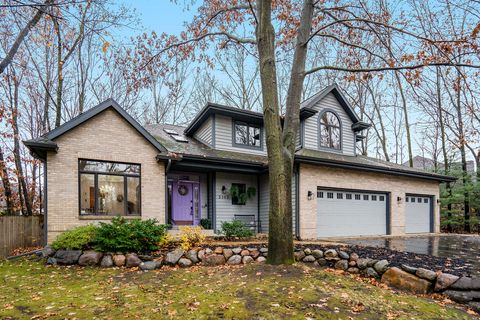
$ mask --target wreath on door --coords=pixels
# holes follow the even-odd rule
[[[180,185],[178,188],[178,193],[182,196],[184,196],[188,194],[188,188],[184,185]]]

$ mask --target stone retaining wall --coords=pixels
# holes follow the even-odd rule
[[[297,248],[294,253],[296,261],[309,264],[318,267],[330,267],[350,273],[362,275],[379,279],[390,287],[421,294],[435,292],[444,294],[454,301],[467,305],[476,311],[480,313],[480,278],[463,277],[421,268],[417,268],[406,265],[396,266],[390,266],[388,260],[378,260],[362,257],[353,252],[349,253],[336,249],[313,249],[307,248]],[[179,248],[157,256],[130,254],[105,254],[93,251],[60,250],[56,252],[48,246],[37,254],[46,260],[46,264],[57,265],[70,265],[112,267],[137,267],[143,271],[158,269],[165,265],[184,268],[196,265],[210,266],[247,264],[256,262],[261,263],[265,262],[268,254],[268,247],[234,247],[198,248],[185,251]]]

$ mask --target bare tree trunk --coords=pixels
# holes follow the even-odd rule
[[[14,213],[14,206],[11,187],[10,183],[7,169],[4,157],[2,146],[0,144],[0,171],[4,192],[4,193],[6,204],[7,209],[6,210],[8,215],[10,215]]]
[[[449,165],[446,144],[446,139],[445,126],[443,116],[442,102],[441,91],[441,83],[440,70],[437,66],[436,71],[436,85],[437,97],[438,115],[440,127],[441,146],[444,162],[444,174],[448,175],[449,169]],[[452,190],[451,183],[447,181],[446,185],[446,189],[450,200],[452,197]],[[449,202],[447,205],[447,215],[450,221],[452,217],[452,204]],[[450,232],[453,230],[450,222],[447,226],[447,231]]]
[[[462,179],[464,190],[464,231],[470,232],[470,214],[469,193],[467,190],[468,183],[469,181],[468,176],[466,155],[465,144],[465,135],[463,117],[461,107],[461,75],[458,69],[457,88],[456,104],[455,106],[457,114],[458,125],[459,143],[459,147],[461,156],[462,172]]]
[[[25,215],[32,215],[32,207],[26,183],[24,172],[21,161],[20,142],[20,136],[18,128],[18,118],[19,88],[19,84],[17,79],[14,75],[14,89],[12,109],[12,124],[14,136],[14,156],[19,186],[19,190],[21,190],[18,195],[23,195],[23,198],[25,206]],[[22,213],[23,211],[23,204],[22,206]]]
[[[395,76],[398,84],[401,97],[402,101],[402,107],[404,115],[404,119],[406,132],[407,144],[408,154],[409,166],[413,168],[413,155],[411,139],[409,120],[408,113],[407,102],[401,81],[400,77],[397,71],[395,71]]]
[[[280,119],[280,108],[278,98],[278,89],[275,58],[275,33],[271,18],[271,1],[257,1],[258,22],[256,32],[259,56],[260,74],[262,89],[263,110],[266,133],[269,167],[270,198],[269,221],[269,251],[268,262],[272,264],[290,264],[294,262],[293,255],[292,200],[291,196],[295,142],[299,124],[299,114],[300,102],[303,85],[307,47],[313,13],[313,4],[311,0],[304,1],[292,66],[292,70],[288,92],[285,122],[282,130]]]
[[[30,31],[40,20],[44,13],[47,8],[47,5],[51,4],[53,0],[46,0],[41,8],[36,8],[36,13],[23,29],[21,31],[18,35],[15,41],[5,57],[4,57],[0,63],[0,74],[2,74],[6,68],[12,61],[21,44]],[[35,7],[33,4],[31,7]]]

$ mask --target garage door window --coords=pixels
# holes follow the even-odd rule
[[[364,200],[368,201],[369,199],[369,195],[363,195],[363,200]]]
[[[376,195],[372,195],[371,201],[372,199],[372,201],[376,201],[377,200],[377,196]]]
[[[379,201],[384,201],[385,200],[385,196],[381,195],[380,197],[379,195]]]
[[[346,194],[346,199],[348,200],[352,200],[352,194]]]
[[[343,199],[343,194],[341,193],[337,193],[337,199]]]

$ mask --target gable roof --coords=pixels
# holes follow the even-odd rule
[[[263,114],[259,112],[223,105],[210,102],[207,102],[204,108],[202,108],[190,123],[185,130],[186,136],[192,136],[199,127],[213,114],[218,114],[233,117],[235,120],[246,121],[253,124],[263,124]]]
[[[30,150],[33,154],[40,158],[44,158],[45,152],[48,151],[57,151],[58,147],[53,140],[68,132],[106,110],[110,108],[114,110],[126,121],[141,135],[155,147],[160,152],[167,152],[167,149],[157,140],[142,126],[131,116],[114,100],[110,98],[68,121],[38,138],[25,141],[23,142]]]
[[[328,86],[319,92],[308,98],[301,103],[301,110],[307,108],[311,109],[314,105],[325,97],[330,93],[332,93],[350,118],[352,122],[352,129],[355,131],[359,131],[367,128],[371,126],[370,124],[360,121],[360,120],[347,100],[336,83]]]

